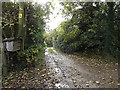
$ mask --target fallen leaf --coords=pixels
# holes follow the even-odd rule
[[[98,81],[95,82],[98,84],[100,84],[100,82]]]

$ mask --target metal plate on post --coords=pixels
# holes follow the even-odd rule
[[[13,41],[11,42],[6,42],[6,47],[7,51],[12,51],[13,49]]]
[[[4,41],[5,45],[3,46],[7,49],[4,50],[11,51],[15,51],[20,50],[21,44],[21,40],[19,39],[6,39],[8,40],[5,39]]]
[[[9,42],[6,42],[6,47],[7,51],[15,51],[20,50],[20,44],[22,43],[18,43],[21,41],[13,41]]]

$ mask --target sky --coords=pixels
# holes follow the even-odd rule
[[[59,10],[63,8],[59,3],[59,0],[33,0],[33,3],[38,2],[36,3],[44,4],[48,2],[52,2],[53,6],[54,4],[55,9],[54,10],[52,9],[50,10],[54,13],[52,14],[50,14],[50,18],[49,23],[46,23],[46,27],[48,28],[49,26],[49,29],[46,29],[46,32],[48,32],[58,27],[59,24],[65,20],[65,18],[63,18],[61,13],[63,13]],[[59,15],[57,14],[59,11]],[[14,3],[14,0],[10,0],[13,1]],[[17,1],[18,1],[19,0],[17,0]]]
[[[55,7],[54,10],[51,8],[49,9],[51,10],[53,14],[51,14],[49,15],[50,19],[48,23],[46,23],[46,28],[49,28],[45,30],[48,34],[51,30],[52,30],[58,27],[58,25],[60,25],[64,20],[65,22],[65,18],[62,17],[62,11],[59,10],[63,8],[63,6],[59,4],[59,0],[35,0],[33,1],[41,4],[44,4],[48,2],[52,2],[52,5]],[[60,14],[57,14],[58,13]]]
[[[54,0],[53,2],[55,9],[54,10],[52,9],[50,10],[54,13],[52,14],[50,14],[50,19],[49,23],[46,24],[49,26],[49,30],[52,30],[58,27],[58,26],[61,22],[65,21],[65,18],[62,17],[62,11],[59,9],[62,9],[64,7],[60,5],[59,2],[60,1]],[[57,14],[58,13],[60,14]]]
[[[58,25],[60,25],[64,20],[65,22],[65,18],[62,17],[62,11],[59,9],[63,9],[63,6],[59,4],[59,0],[35,0],[33,1],[41,4],[44,4],[48,2],[52,2],[52,4],[55,8],[54,11],[51,7],[51,10],[53,14],[51,14],[49,15],[50,19],[48,23],[46,23],[46,28],[49,28],[45,30],[48,34],[51,30],[52,30],[58,27]],[[58,13],[60,14],[57,14]]]
[[[50,19],[48,23],[46,23],[46,28],[50,28],[45,30],[47,31],[45,32],[48,32],[58,27],[58,25],[60,25],[64,20],[65,22],[65,18],[62,17],[62,11],[60,11],[60,9],[64,9],[62,8],[64,7],[59,4],[59,0],[33,0],[34,4],[36,2],[42,4],[44,4],[48,2],[52,2],[53,6],[54,4],[55,9],[53,10],[52,8],[51,10],[53,13],[54,14],[50,14]],[[102,0],[100,1],[104,1],[106,0]],[[59,13],[59,14],[56,13],[60,12]],[[10,0],[13,1],[15,0]]]

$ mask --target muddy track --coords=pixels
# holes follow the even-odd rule
[[[45,54],[46,65],[48,69],[48,73],[52,73],[51,78],[53,79],[46,81],[47,88],[48,87],[49,88],[53,87],[56,88],[105,88],[105,87],[104,83],[101,82],[99,78],[98,77],[103,75],[101,74],[97,74],[92,72],[88,69],[87,69],[81,65],[77,63],[76,63],[75,59],[71,58],[67,56],[57,52],[52,48],[53,50],[56,54],[56,55],[50,52],[49,49],[50,48],[47,48]],[[106,78],[102,78],[104,82],[105,81],[104,79]],[[89,68],[88,66],[87,68]],[[116,85],[115,87],[117,87]]]

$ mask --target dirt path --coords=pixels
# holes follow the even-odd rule
[[[45,52],[45,55],[46,65],[48,69],[48,73],[50,73],[50,75],[51,79],[46,81],[45,85],[46,85],[47,88],[117,88],[118,75],[117,66],[118,65],[110,64],[106,64],[98,62],[94,62],[96,61],[93,59],[88,60],[83,58],[78,57],[69,55],[64,55],[60,53],[57,52],[52,48],[56,55],[50,52],[48,47]]]

